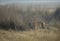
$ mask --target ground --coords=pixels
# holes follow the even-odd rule
[[[40,30],[36,31],[38,30],[25,31],[13,31],[11,30],[12,31],[0,30],[0,41],[60,41],[60,31],[54,30],[50,30],[42,29]]]

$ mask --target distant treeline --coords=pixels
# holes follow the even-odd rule
[[[59,24],[60,16],[60,8],[49,8],[43,9],[39,9],[35,8],[37,9],[31,7],[25,8],[23,8],[19,6],[20,7],[12,5],[11,6],[7,5],[4,6],[0,5],[0,28],[3,29],[12,29],[21,30],[34,29],[34,25],[31,25],[35,22],[43,22],[41,21],[48,23],[48,24],[52,23],[53,24],[57,22],[57,20]],[[55,21],[55,19],[56,19],[56,20]]]

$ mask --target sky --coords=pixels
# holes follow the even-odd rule
[[[0,4],[4,4],[13,3],[40,3],[44,4],[46,3],[49,4],[47,3],[59,4],[60,2],[60,0],[0,0]]]

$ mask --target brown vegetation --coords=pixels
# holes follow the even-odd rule
[[[60,41],[60,25],[59,25],[60,23],[59,19],[60,21],[60,8],[56,9],[58,8],[39,8],[41,7],[38,8],[34,7],[33,9],[33,6],[29,6],[25,7],[21,5],[22,6],[14,5],[0,5],[0,41]],[[6,31],[7,30],[9,31]]]
[[[11,30],[11,31],[0,30],[0,41],[60,41],[60,31],[56,31],[52,30],[51,31],[42,29],[38,31],[36,30],[37,31],[30,30],[32,31],[25,31],[21,32],[23,31],[17,32]]]
[[[13,5],[0,5],[0,28],[4,28],[4,29],[14,29],[15,30],[39,29],[40,26],[40,27],[45,29],[48,26],[48,28],[50,28],[50,26],[49,25],[53,24],[52,25],[56,25],[58,21],[57,21],[60,18],[56,16],[59,16],[59,14],[60,12],[59,11],[60,11],[60,9],[57,9],[57,8],[45,8],[43,9],[43,8],[40,8],[39,9],[35,7],[33,8],[33,6],[31,6],[29,7],[28,5],[27,7],[24,8],[24,7],[21,6],[15,5],[14,4]],[[44,21],[43,23],[42,21]],[[57,19],[57,20],[54,19]],[[40,9],[42,9],[40,10]],[[56,14],[58,14],[56,15]],[[47,25],[47,24],[49,24]],[[37,6],[38,7],[38,6]],[[36,10],[37,9],[37,10]],[[33,10],[34,10],[34,11]]]

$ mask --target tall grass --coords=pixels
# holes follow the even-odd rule
[[[25,31],[21,32],[22,31],[18,32],[12,31],[8,31],[0,30],[0,41],[60,41],[60,31],[51,31],[42,29],[38,31],[32,31],[34,30],[29,31]]]

